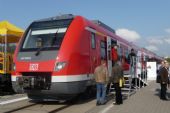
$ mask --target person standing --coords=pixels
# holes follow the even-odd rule
[[[132,76],[134,76],[135,71],[134,67],[135,69],[136,63],[136,56],[137,58],[135,51],[134,53],[134,49],[132,47],[131,52],[128,56],[128,62],[130,65],[130,67],[131,71],[130,69]]]
[[[101,59],[101,65],[100,65],[95,68],[94,75],[96,83],[97,91],[97,100],[96,105],[101,105],[106,103],[106,97],[105,99],[106,95],[106,87],[109,80],[108,71],[106,64],[106,63],[105,59]]]
[[[112,45],[112,51],[111,49],[112,53],[111,51],[112,55],[112,66],[114,66],[114,64],[118,59],[117,47],[118,48],[116,45]]]
[[[160,73],[161,79],[160,84],[161,86],[160,99],[164,100],[168,100],[166,96],[167,86],[169,84],[168,71],[169,66],[168,62],[165,62],[165,65],[162,69],[161,67]]]
[[[135,85],[136,77],[135,73],[136,69],[136,61],[137,57],[135,52],[133,48],[132,47],[131,52],[128,56],[128,62],[130,66],[130,73],[132,80],[132,85],[135,86],[136,84]]]
[[[115,98],[116,102],[115,103],[116,105],[123,104],[122,94],[120,84],[119,85],[120,79],[123,79],[123,70],[120,62],[118,61],[117,61],[112,69],[112,80],[111,80],[114,85],[116,94],[116,100]]]
[[[158,70],[157,71],[156,83],[160,83],[161,79],[160,75],[161,71],[161,70],[165,65],[166,61],[162,61],[160,66]]]

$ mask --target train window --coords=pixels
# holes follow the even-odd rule
[[[64,36],[64,34],[66,30],[66,29],[61,32],[60,33],[59,30],[61,31],[60,28],[58,29],[54,29],[38,30],[31,30],[29,34],[28,35],[29,38],[26,38],[26,39],[23,45],[23,49],[36,48],[44,47],[45,48],[56,47],[60,47],[62,40]]]
[[[91,33],[91,45],[92,49],[95,49],[96,47],[96,43],[95,34],[93,33]]]
[[[40,49],[38,48],[43,48],[43,50],[59,49],[61,45],[63,39],[69,25],[71,21],[72,20],[58,20],[56,21],[38,22],[33,23],[30,27],[27,33],[26,34],[25,40],[23,42],[22,46],[21,51],[32,51]]]
[[[117,45],[117,41],[112,39],[111,42],[112,45]]]
[[[121,45],[118,50],[119,61],[120,59],[121,61],[123,54],[123,49]]]
[[[125,50],[125,57],[128,58],[129,53],[127,47]]]
[[[101,52],[101,58],[106,59],[106,43],[103,41],[102,40],[100,44]]]

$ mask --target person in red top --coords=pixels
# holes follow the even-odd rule
[[[114,64],[118,59],[117,47],[118,46],[114,45],[112,47],[112,65],[114,65]]]
[[[129,70],[129,66],[130,67],[128,63],[127,62],[127,58],[126,57],[122,59],[122,62],[123,70]]]

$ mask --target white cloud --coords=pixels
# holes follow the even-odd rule
[[[153,45],[148,45],[150,46],[146,46],[145,48],[151,51],[158,51],[158,48],[157,47]]]
[[[116,29],[116,34],[125,39],[131,42],[133,42],[139,39],[140,39],[140,35],[135,31],[122,28],[117,30]]]
[[[151,44],[163,44],[163,40],[161,39],[152,39],[154,38],[150,39],[147,41]]]
[[[170,33],[170,28],[164,30],[168,33]]]
[[[170,44],[170,38],[167,38],[163,40],[169,44]]]

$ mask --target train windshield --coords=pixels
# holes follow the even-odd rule
[[[60,47],[63,39],[68,27],[71,22],[71,20],[55,20],[57,21],[53,21],[37,22],[33,23],[28,30],[25,36],[25,38],[22,45],[21,51],[35,51],[40,49],[45,50],[58,50]]]

